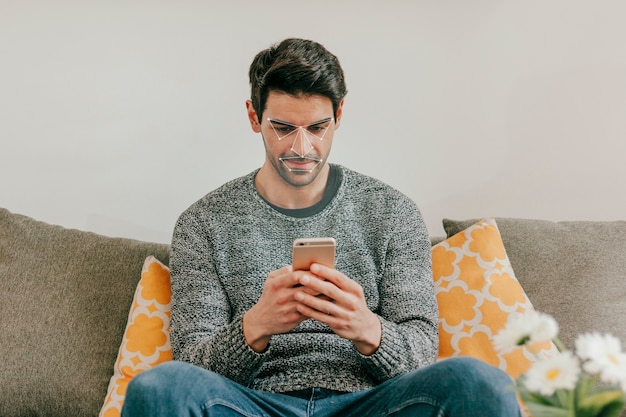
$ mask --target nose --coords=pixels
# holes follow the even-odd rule
[[[291,149],[294,153],[295,152],[298,156],[303,157],[310,152],[313,148],[309,136],[308,138],[308,133],[304,127],[298,127]]]

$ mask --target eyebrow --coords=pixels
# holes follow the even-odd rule
[[[311,123],[306,125],[300,126],[287,122],[275,119],[268,118],[267,120],[271,123],[273,124],[277,124],[283,126],[287,126],[296,128],[301,127],[308,127],[315,126],[321,124],[327,123],[333,119],[332,117],[327,117],[327,118],[314,122]]]

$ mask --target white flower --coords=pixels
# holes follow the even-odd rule
[[[578,360],[569,350],[557,355],[540,360],[534,363],[525,375],[524,384],[528,390],[548,396],[553,394],[558,389],[574,389],[581,371]]]
[[[611,384],[626,383],[626,354],[622,352],[621,343],[619,339],[609,334],[602,335],[596,332],[579,335],[576,341],[576,351],[578,355],[584,362],[583,367],[586,372],[593,374],[599,374],[601,381]]]
[[[559,326],[556,320],[552,316],[542,313],[538,313],[536,311],[534,317],[533,330],[531,333],[530,338],[531,342],[543,343],[551,341],[557,337],[559,330]]]
[[[558,335],[559,327],[555,319],[548,315],[530,309],[522,314],[514,314],[510,316],[504,328],[493,339],[495,348],[502,353],[508,353],[516,347],[525,345],[527,342],[540,343],[551,341]]]

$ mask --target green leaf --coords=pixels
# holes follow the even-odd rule
[[[604,409],[601,412],[597,414],[597,417],[618,417],[626,404],[623,399],[606,405]]]
[[[580,399],[578,403],[578,407],[582,410],[594,410],[596,414],[606,406],[606,405],[614,403],[619,403],[623,404],[626,400],[624,393],[620,390],[608,390],[598,392]]]
[[[574,393],[567,390],[561,389],[555,391],[555,393],[559,401],[559,403],[563,408],[568,409],[568,410],[573,408],[575,399],[574,394]]]
[[[593,388],[596,383],[596,379],[591,377],[587,374],[583,372],[576,386],[576,394],[578,398],[585,398]]]
[[[554,396],[544,396],[537,393],[532,392],[528,391],[520,391],[519,394],[523,401],[527,403],[532,403],[544,405],[549,406],[560,406],[558,399]]]
[[[525,404],[531,413],[533,417],[573,417],[570,411],[562,408],[540,404],[527,402]]]

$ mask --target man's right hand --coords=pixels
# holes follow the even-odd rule
[[[255,352],[262,352],[266,350],[272,335],[288,332],[296,327],[307,318],[298,312],[296,307],[299,303],[295,299],[295,293],[303,289],[295,287],[299,284],[299,277],[304,271],[292,272],[292,267],[288,265],[269,274],[264,284],[263,291],[257,303],[243,315],[243,333],[248,344]]]

